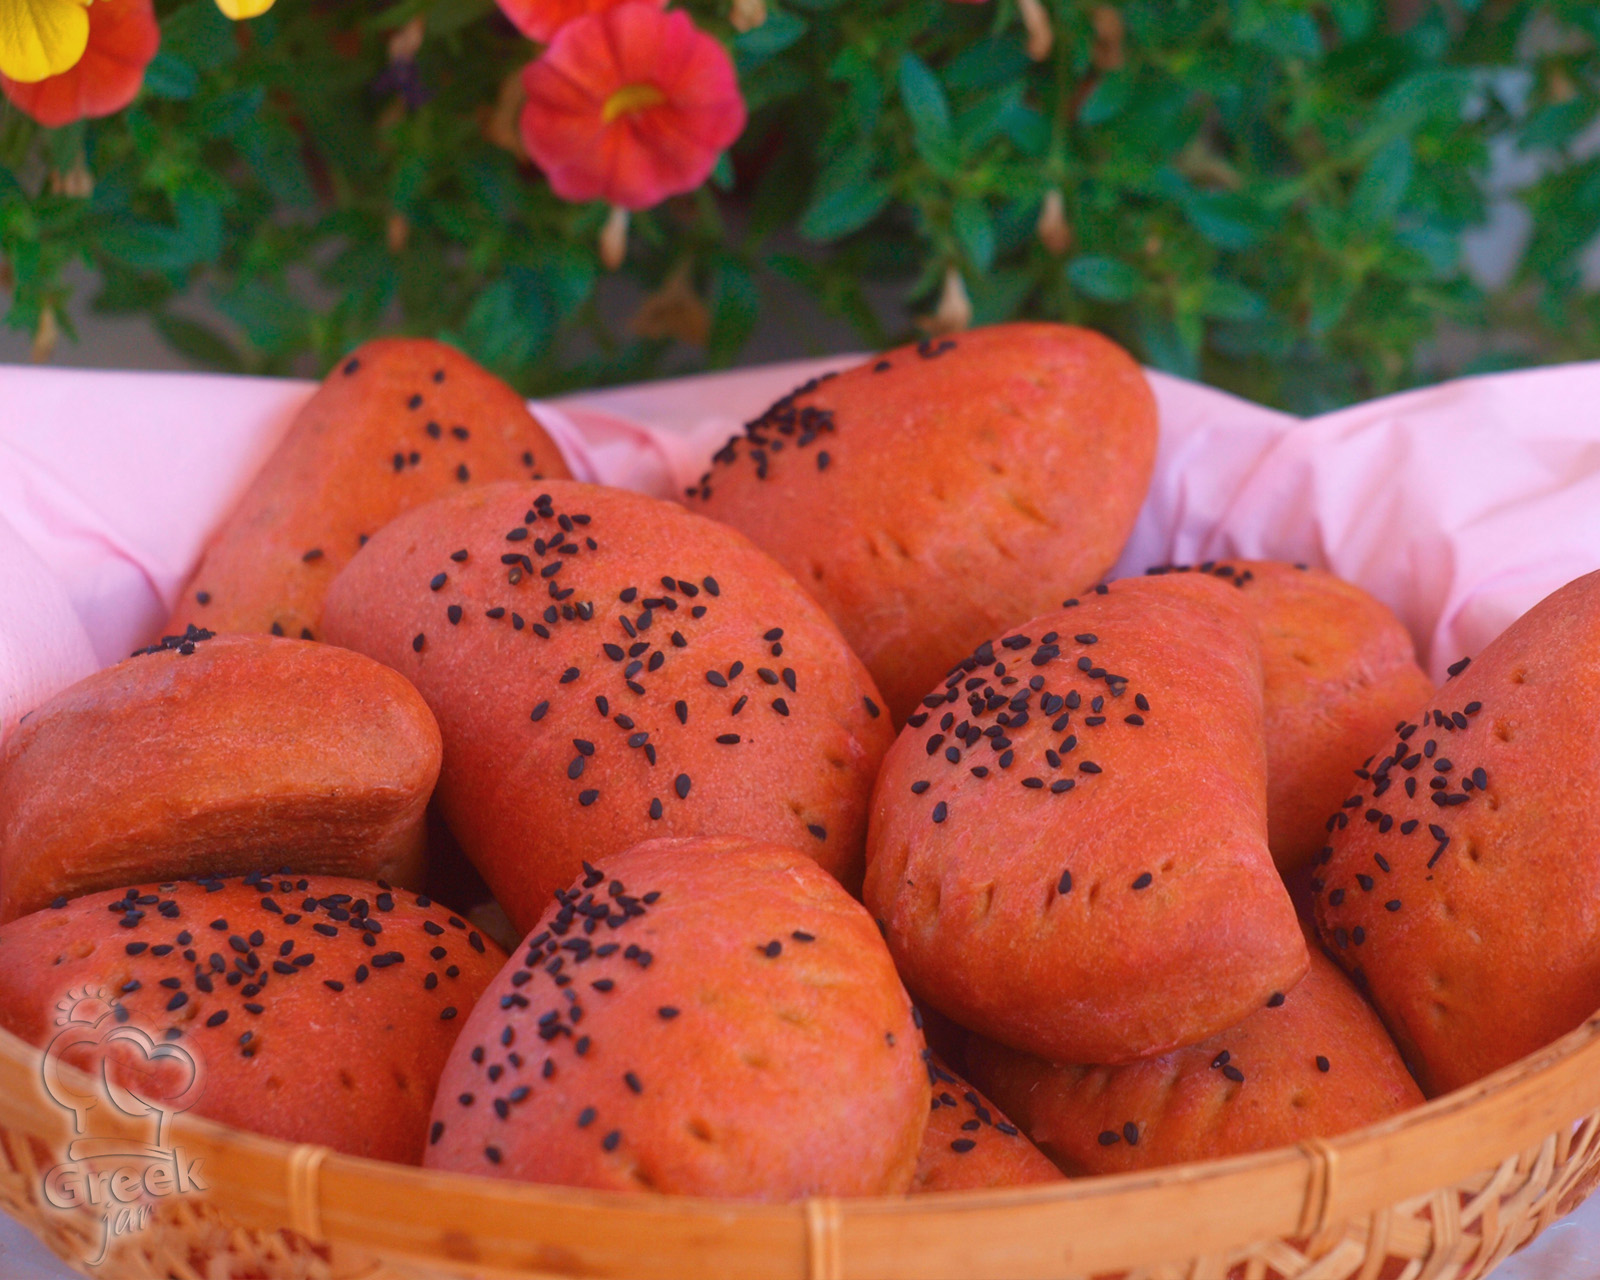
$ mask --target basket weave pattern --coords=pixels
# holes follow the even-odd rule
[[[0,1205],[80,1271],[117,1280],[415,1280],[450,1277],[614,1276],[815,1280],[977,1276],[1123,1277],[1142,1280],[1478,1280],[1600,1186],[1600,1022],[1599,1017],[1548,1049],[1457,1095],[1358,1134],[1255,1157],[1017,1191],[751,1207],[599,1194],[442,1175],[345,1158],[180,1117],[177,1140],[207,1160],[208,1192],[153,1202],[147,1225],[113,1240],[104,1260],[90,1268],[103,1240],[98,1208],[56,1209],[42,1197],[44,1172],[65,1160],[72,1122],[40,1087],[39,1052],[0,1032]]]

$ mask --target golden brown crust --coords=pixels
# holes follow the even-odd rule
[[[1076,604],[1003,633],[925,701],[885,758],[873,798],[864,901],[884,925],[902,974],[915,995],[975,1031],[1057,1060],[1121,1062],[1197,1042],[1234,1023],[1271,993],[1297,982],[1307,965],[1305,944],[1266,846],[1260,669],[1255,634],[1232,589],[1209,577],[1191,576],[1122,580]]]
[[[870,677],[826,616],[785,572],[733,530],[649,497],[571,482],[488,486],[404,516],[374,538],[333,586],[325,619],[328,639],[370,654],[413,680],[438,716],[446,747],[438,798],[442,816],[519,928],[527,928],[580,869],[651,837],[735,833],[801,847],[847,884],[859,883],[870,786],[893,732]]]
[[[469,1018],[441,1082],[425,1163],[429,1166],[540,1182],[784,1202],[808,1195],[894,1194],[908,1189],[928,1115],[929,1087],[910,1004],[871,918],[829,877],[798,850],[732,838],[652,841],[605,860],[553,906]]]
[[[1110,569],[1133,525],[1153,469],[1157,435],[1155,399],[1138,365],[1116,344],[1087,330],[1051,324],[1005,324],[899,349],[787,397],[727,446],[690,499],[692,507],[736,526],[791,571],[836,620],[883,690],[897,725],[955,661],[1014,621],[1036,615],[1096,582]]]
[[[1020,1186],[1060,1180],[1063,1175],[998,1107],[950,1070],[950,1066],[930,1050],[924,1054],[932,1090],[931,1109],[911,1190],[915,1192],[936,1192]]]
[[[1589,574],[1552,593],[1511,626],[1409,718],[1401,734],[1371,741],[1369,777],[1352,779],[1348,803],[1330,818],[1329,854],[1315,869],[1319,932],[1337,959],[1363,983],[1431,1096],[1464,1085],[1531,1052],[1581,1024],[1600,1004],[1600,811],[1594,800],[1600,753],[1594,708],[1600,703],[1600,574]]]
[[[330,584],[366,538],[404,511],[476,483],[543,476],[570,475],[556,446],[516,393],[457,349],[424,339],[379,339],[357,348],[334,370],[300,412],[287,434],[215,536],[174,608],[167,630],[180,633],[191,624],[218,632],[271,632],[297,638],[319,638],[323,599]]]
[[[139,1028],[156,1044],[174,1041],[198,1064],[202,1089],[192,1113],[288,1141],[323,1144],[352,1155],[416,1164],[421,1156],[435,1085],[465,1015],[503,962],[504,954],[448,912],[413,895],[374,883],[326,876],[256,875],[236,879],[144,885],[80,898],[0,926],[0,1026],[35,1045],[47,1045],[60,1030],[59,1020],[84,994],[105,1018],[98,1026]]]
[[[361,655],[303,641],[244,635],[194,639],[140,654],[78,682],[32,713],[0,749],[0,921],[40,909],[53,899],[149,880],[208,874],[239,874],[260,866],[416,883],[422,868],[425,809],[440,768],[440,731],[422,698],[396,673]]]
[[[1285,878],[1297,878],[1326,842],[1326,817],[1350,794],[1351,776],[1381,739],[1431,695],[1433,683],[1417,664],[1412,639],[1391,610],[1363,590],[1322,570],[1275,561],[1232,560],[1197,567],[1241,588],[1240,599],[1257,621],[1261,644],[1268,771],[1268,831],[1274,858]]]
[[[1328,1137],[1392,1116],[1424,1101],[1378,1018],[1331,961],[1314,949],[1307,977],[1229,1030],[1190,1048],[1124,1066],[1059,1066],[975,1037],[967,1044],[969,1070],[1012,1114],[1043,1151],[1074,1176],[1118,1173],[1269,1149],[1314,1137]]]

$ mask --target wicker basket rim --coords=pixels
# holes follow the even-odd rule
[[[843,1214],[906,1214],[925,1209],[943,1214],[964,1209],[1093,1200],[1132,1194],[1164,1184],[1218,1181],[1266,1169],[1294,1169],[1309,1176],[1319,1160],[1347,1164],[1366,1147],[1401,1142],[1449,1149],[1448,1139],[1472,1132],[1479,1113],[1511,1103],[1525,1112],[1526,1127],[1513,1145],[1518,1149],[1544,1137],[1551,1128],[1544,1111],[1553,1109],[1559,1124],[1575,1122],[1585,1112],[1600,1109],[1600,1016],[1599,1012],[1565,1036],[1482,1079],[1385,1120],[1324,1140],[1132,1173],[1077,1177],[1036,1186],[828,1200]],[[296,1144],[185,1113],[174,1118],[173,1141],[248,1149],[252,1156],[291,1165],[297,1152],[317,1151],[319,1170],[352,1178],[411,1184],[423,1189],[546,1204],[640,1208],[641,1201],[676,1212],[702,1214],[716,1220],[749,1215],[790,1219],[804,1214],[808,1199],[785,1204],[729,1201],[680,1195],[595,1190],[443,1171],[344,1154],[308,1144]],[[38,1079],[45,1052],[0,1027],[0,1059],[13,1079],[18,1068]],[[41,1138],[63,1129],[62,1114],[48,1100],[33,1110],[45,1123],[21,1126]],[[1496,1162],[1457,1144],[1460,1177]],[[1399,1198],[1428,1192],[1440,1183],[1436,1177],[1416,1177]],[[1563,1088],[1570,1080],[1595,1082],[1587,1092]]]

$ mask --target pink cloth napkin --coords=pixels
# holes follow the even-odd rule
[[[1550,589],[1600,565],[1600,421],[1582,411],[1600,395],[1600,365],[1576,365],[1466,380],[1389,398],[1304,421],[1165,375],[1153,374],[1163,430],[1155,482],[1116,573],[1137,573],[1154,563],[1247,555],[1311,561],[1362,584],[1400,612],[1436,677],[1461,654],[1474,652]],[[88,372],[0,366],[0,697],[0,726],[96,666],[116,660],[154,635],[210,535],[313,389],[309,383],[212,375]],[[802,380],[857,359],[837,357],[595,392],[535,406],[580,478],[671,496],[701,473],[709,456],[744,421]]]

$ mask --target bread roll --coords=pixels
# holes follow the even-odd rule
[[[1314,949],[1308,975],[1293,988],[1273,995],[1235,1027],[1194,1046],[1123,1066],[1059,1066],[976,1037],[966,1045],[970,1071],[1062,1169],[1075,1176],[1119,1173],[1259,1151],[1350,1131],[1419,1105],[1423,1099],[1379,1019],[1331,961]]]
[[[469,1018],[441,1082],[425,1162],[427,1167],[574,1186],[783,1202],[811,1195],[893,1194],[908,1189],[928,1114],[929,1088],[910,1005],[870,916],[805,854],[778,846],[730,838],[649,841],[590,870],[549,910]]]
[[[421,696],[398,674],[359,654],[296,640],[190,631],[90,676],[39,707],[0,747],[0,921],[37,910],[55,899],[150,880],[240,873],[264,866],[418,883],[422,868],[425,809],[440,769],[439,729]]]
[[[1295,881],[1326,842],[1326,817],[1350,793],[1351,773],[1362,765],[1372,746],[1429,697],[1433,683],[1416,663],[1412,639],[1391,610],[1360,588],[1319,569],[1273,561],[1233,560],[1196,567],[1241,589],[1240,601],[1255,618],[1261,643],[1268,778],[1268,834],[1275,861],[1285,877]],[[1165,566],[1150,573],[1187,572],[1190,566]]]
[[[151,1096],[148,1047],[174,1043],[183,1051],[166,1062],[185,1077],[169,1081],[194,1114],[291,1142],[321,1144],[347,1154],[414,1164],[420,1159],[436,1084],[456,1034],[505,955],[459,919],[428,900],[374,883],[335,877],[253,874],[239,878],[145,885],[82,897],[0,926],[0,1026],[34,1045],[48,1045],[73,1021],[66,1061],[86,1069],[107,1053],[113,1081]]]
[[[735,526],[789,569],[835,619],[882,689],[897,725],[957,660],[1004,627],[1043,612],[1100,580],[1116,561],[1142,504],[1152,472],[1158,432],[1154,397],[1140,368],[1119,346],[1088,330],[1050,324],[1004,324],[898,349],[836,377],[815,381],[780,400],[717,454],[711,470],[690,493],[690,507]]]
[[[1430,1095],[1450,1091],[1515,1061],[1580,1025],[1600,1007],[1600,809],[1594,801],[1600,766],[1594,708],[1600,704],[1600,573],[1578,578],[1540,602],[1445,683],[1395,734],[1368,744],[1375,758],[1328,821],[1329,843],[1315,870],[1319,929],[1335,956],[1367,990]]]
[[[211,541],[175,607],[166,630],[180,633],[190,624],[219,632],[262,632],[306,639],[319,638],[323,599],[333,579],[369,536],[406,510],[480,482],[569,474],[557,448],[516,392],[452,347],[424,339],[390,338],[366,343],[341,362],[299,413],[289,431]]]
[[[1232,588],[1210,577],[1190,575],[1120,581],[988,642],[927,698],[888,753],[874,793],[864,894],[913,993],[968,1028],[1056,1061],[1124,1062],[1200,1041],[1236,1023],[1275,991],[1291,988],[1307,968],[1306,945],[1266,844],[1260,667],[1255,633]]]
[[[931,1111],[921,1147],[912,1188],[913,1192],[942,1192],[1027,1185],[1060,1180],[1063,1175],[997,1107],[958,1076],[930,1049],[923,1054],[932,1090]]]
[[[731,833],[803,848],[846,884],[859,885],[870,787],[893,732],[871,679],[828,618],[785,572],[733,530],[649,497],[570,482],[490,485],[408,514],[377,535],[342,574],[328,597],[327,636],[393,666],[416,684],[438,717],[446,746],[438,800],[442,816],[519,930],[527,930],[587,860],[597,864],[645,838]]]

